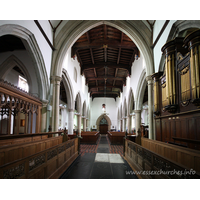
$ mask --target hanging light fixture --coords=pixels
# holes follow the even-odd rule
[[[104,103],[102,105],[102,109],[105,114],[106,112],[106,77],[105,79],[104,92]]]

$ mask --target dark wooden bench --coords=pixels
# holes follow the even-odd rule
[[[108,137],[110,141],[111,144],[116,144],[123,145],[123,140],[125,136],[125,132],[116,132],[112,131],[114,132],[110,131],[110,133],[108,130]],[[133,136],[130,134],[128,134],[128,136]]]
[[[96,144],[99,137],[99,132],[95,131],[89,131],[85,132],[81,132],[81,136],[82,138],[80,142],[86,144]]]
[[[47,149],[60,144],[63,142],[63,136],[59,136],[57,137],[53,137],[36,141],[31,141],[17,144],[17,143],[0,147],[0,166],[14,161],[20,159],[22,159],[28,156],[30,156],[39,152]]]

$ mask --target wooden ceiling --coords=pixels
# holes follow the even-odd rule
[[[92,29],[87,32],[80,37],[75,43],[72,47],[72,58],[76,55],[81,67],[81,74],[84,74],[88,85],[90,95],[93,99],[97,97],[110,97],[116,99],[116,97],[120,96],[120,92],[123,92],[123,87],[126,83],[126,77],[131,75],[131,67],[133,62],[139,55],[139,50],[129,37],[119,30],[110,26],[103,24]]]

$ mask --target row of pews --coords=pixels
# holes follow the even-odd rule
[[[62,174],[71,164],[78,156],[78,138],[70,139],[64,131],[57,131],[59,132],[53,132],[32,134],[12,135],[0,136],[0,179],[5,179],[16,178],[27,179],[40,178],[44,179],[49,178],[59,178]]]
[[[130,140],[135,142],[136,135],[132,134],[127,134],[127,136],[125,132],[114,132],[114,131],[112,132],[108,131],[108,137],[110,141],[110,143],[114,145],[115,144],[119,145],[123,145],[123,142],[125,137]]]

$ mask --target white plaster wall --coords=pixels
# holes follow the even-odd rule
[[[94,98],[92,102],[91,103],[91,112],[90,129],[92,125],[96,125],[96,122],[100,115],[101,115],[105,112],[102,111],[102,104],[105,103],[106,105],[106,113],[108,113],[108,117],[109,117],[111,121],[111,125],[116,127],[117,129],[117,104],[114,99],[115,98]]]
[[[72,85],[72,89],[74,93],[74,102],[76,98],[76,96],[79,92],[80,93],[81,99],[81,110],[84,102],[85,100],[86,102],[86,107],[87,109],[90,101],[90,98],[88,94],[88,87],[89,86],[85,85],[85,78],[84,74],[82,77],[81,73],[81,69],[76,57],[75,60],[72,58],[71,57],[71,48],[69,48],[68,52],[65,59],[63,63],[63,69],[64,67],[67,71],[69,75]],[[74,68],[76,68],[77,72],[77,82],[75,82],[74,77]]]
[[[14,24],[19,25],[27,29],[34,34],[36,40],[43,57],[47,72],[48,78],[50,77],[50,73],[52,54],[52,50],[48,43],[33,20],[0,20],[0,26],[6,24]],[[50,41],[52,43],[53,39],[52,32],[48,20],[40,20],[39,22],[44,30]]]
[[[162,55],[161,49],[163,45],[167,42],[167,39],[169,35],[171,29],[173,25],[176,21],[177,20],[170,20],[170,21],[162,34],[156,45],[153,50],[154,55],[154,59],[155,73],[158,72],[161,59]],[[154,23],[153,34],[153,40],[154,42],[157,37],[157,36],[162,28],[166,20],[156,20],[155,25]]]
[[[127,106],[128,106],[129,94],[131,87],[133,91],[134,100],[138,94],[136,94],[136,91],[138,86],[138,82],[141,74],[145,66],[145,63],[143,58],[142,55],[141,55],[139,59],[134,61],[132,65],[131,72],[131,76],[129,77],[127,77],[126,84],[126,86],[123,86],[123,93],[121,93],[120,98],[117,98],[117,106],[119,109],[122,103],[122,110],[124,106],[124,100],[126,99]]]
[[[14,84],[12,85],[18,86],[19,74],[21,77],[21,74],[20,74],[16,71],[12,69],[5,78],[4,80],[8,82]]]

